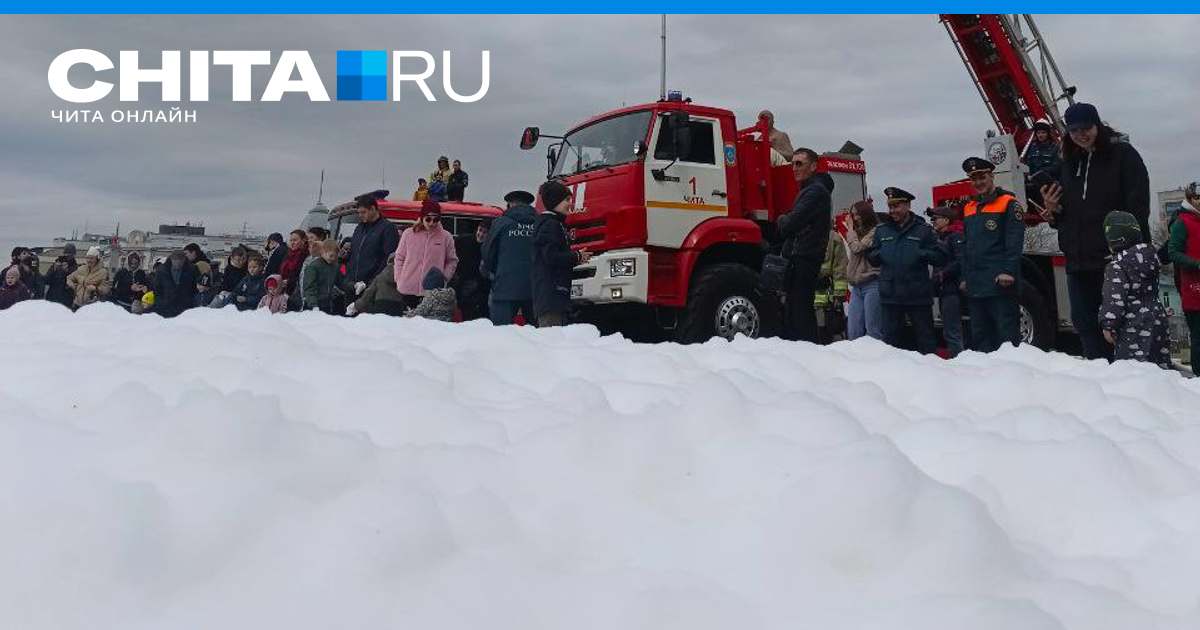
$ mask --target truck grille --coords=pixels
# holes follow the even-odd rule
[[[584,244],[600,242],[604,241],[606,234],[605,228],[606,224],[606,220],[593,220],[591,221],[583,221],[573,225],[569,226],[570,233],[573,244]]]

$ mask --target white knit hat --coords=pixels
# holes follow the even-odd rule
[[[100,248],[96,246],[90,246],[86,254],[86,257],[93,257],[100,258],[102,255]]]

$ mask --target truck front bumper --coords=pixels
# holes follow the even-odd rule
[[[648,299],[648,286],[649,266],[648,253],[643,250],[617,250],[593,256],[588,262],[575,267],[571,288],[571,297],[573,302],[587,304],[627,303],[646,303]]]

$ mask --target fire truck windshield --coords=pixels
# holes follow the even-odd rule
[[[621,115],[596,122],[567,134],[563,140],[553,172],[553,176],[568,176],[598,168],[628,163],[636,159],[635,142],[646,141],[652,114],[648,109]]]

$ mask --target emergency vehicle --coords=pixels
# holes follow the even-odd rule
[[[674,94],[657,102],[608,112],[576,126],[564,136],[542,136],[536,127],[526,128],[520,147],[530,150],[541,136],[559,141],[547,148],[548,176],[562,179],[574,192],[573,208],[567,220],[575,246],[600,253],[576,269],[571,295],[587,320],[626,332],[667,332],[678,342],[696,342],[715,336],[765,336],[778,332],[780,303],[759,286],[757,274],[776,219],[789,209],[797,191],[789,164],[773,166],[763,123],[739,131],[729,110],[696,105]],[[1054,348],[1060,332],[1073,332],[1066,288],[1065,262],[1058,250],[1056,234],[1033,212],[1025,190],[1036,190],[1020,157],[1033,137],[1033,123],[1044,118],[1062,129],[1059,101],[1074,102],[1075,87],[1067,85],[1031,15],[943,15],[939,16],[996,125],[985,140],[982,154],[996,165],[996,184],[1014,193],[1029,213],[1020,298],[1022,339],[1043,348]],[[842,153],[823,154],[818,168],[835,178],[833,211],[839,214],[867,195],[861,149],[848,142]],[[972,193],[968,180],[960,180],[932,187],[934,204],[963,204]]]
[[[480,223],[485,220],[493,220],[503,212],[500,208],[476,203],[464,202],[440,202],[442,226],[453,235],[473,234]],[[381,216],[390,221],[402,230],[418,222],[422,202],[406,200],[390,200],[385,198],[379,201],[378,205]],[[352,201],[337,205],[329,213],[329,221],[331,232],[337,239],[350,236],[359,221],[356,202]]]
[[[536,126],[525,129],[519,146],[531,150],[542,137],[558,140],[547,149],[548,176],[562,180],[573,192],[573,203],[566,220],[575,250],[586,248],[596,255],[575,268],[570,292],[584,319],[607,331],[617,330],[635,338],[654,339],[669,338],[682,343],[700,342],[715,336],[731,338],[738,334],[752,337],[777,335],[781,321],[780,297],[760,286],[759,272],[778,217],[790,209],[798,190],[788,156],[774,165],[765,121],[739,130],[732,111],[696,104],[673,91],[664,100],[610,111],[579,124],[562,136],[544,136]],[[865,169],[858,147],[848,141],[842,152],[822,154],[817,168],[834,178],[833,207],[837,213],[866,198]]]

